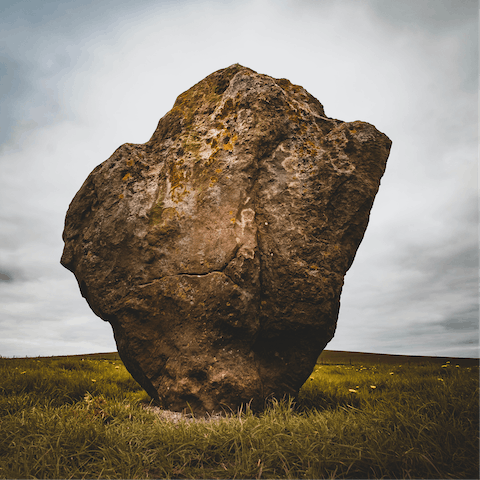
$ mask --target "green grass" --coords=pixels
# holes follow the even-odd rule
[[[363,364],[318,364],[295,401],[274,401],[264,413],[255,415],[247,409],[230,417],[208,422],[203,421],[174,423],[162,420],[144,407],[149,398],[115,357],[85,357],[38,359],[0,359],[0,478],[436,478],[478,478],[479,381],[477,365],[456,367],[455,363],[403,364],[367,363]]]

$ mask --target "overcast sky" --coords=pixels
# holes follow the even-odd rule
[[[362,120],[373,124],[394,142],[363,242],[345,279],[337,332],[328,349],[398,354],[478,357],[478,166],[477,162],[478,56],[478,1],[463,0],[174,0],[170,1],[50,0],[0,0],[1,108],[0,123],[0,356],[83,354],[116,350],[111,327],[94,315],[81,295],[74,276],[60,265],[63,225],[67,207],[89,173],[124,143],[148,142],[159,120],[172,106],[177,96],[214,71],[238,63],[276,78],[285,78],[304,87],[322,103],[328,116],[346,121]]]

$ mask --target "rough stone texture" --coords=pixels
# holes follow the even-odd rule
[[[128,370],[152,397],[159,399],[164,407],[177,412],[189,406],[196,413],[218,411],[222,406],[234,409],[242,403],[251,401],[254,408],[261,409],[267,396],[295,395],[309,376],[321,351],[334,335],[344,275],[352,263],[367,226],[370,211],[388,158],[391,141],[373,126],[362,121],[344,122],[326,117],[321,103],[300,86],[266,76],[236,64],[214,73],[178,97],[173,108],[160,121],[150,141],[142,145],[124,144],[107,160],[93,170],[73,200],[67,212],[64,235],[65,247],[61,263],[75,274],[82,293],[95,313],[112,325],[119,353]]]

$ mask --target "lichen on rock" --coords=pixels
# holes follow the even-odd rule
[[[392,142],[372,125],[364,122],[344,122],[327,117],[321,103],[300,86],[264,75],[236,64],[213,73],[178,97],[173,108],[160,121],[151,139],[143,145],[125,144],[90,174],[70,205],[65,222],[62,264],[76,275],[82,294],[96,314],[112,325],[119,354],[134,378],[167,409],[178,411],[188,408],[197,413],[234,409],[249,401],[254,409],[262,409],[268,397],[295,396],[335,331],[343,280],[365,232],[371,208],[383,174]]]

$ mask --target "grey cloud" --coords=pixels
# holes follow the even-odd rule
[[[452,318],[448,318],[433,325],[440,325],[445,331],[460,331],[467,334],[469,338],[468,342],[478,341],[479,328],[478,321],[478,308],[470,308],[470,309],[458,312],[458,315]],[[473,334],[474,338],[471,337]]]
[[[370,6],[379,19],[397,28],[402,28],[415,34],[423,30],[439,37],[449,33],[454,35],[461,41],[463,48],[458,53],[459,68],[456,73],[461,77],[462,88],[466,91],[477,92],[478,88],[478,56],[479,52],[478,33],[478,21],[479,7],[478,0],[403,0],[399,1],[369,0]]]
[[[22,67],[20,63],[12,58],[6,56],[2,56],[0,66],[0,95],[2,99],[2,112],[0,116],[0,145],[6,141],[11,136],[14,126],[12,119],[15,115],[16,99],[20,98],[28,93],[29,85],[26,79],[26,74],[22,71]]]
[[[3,64],[6,74],[1,84],[0,92],[5,101],[2,101],[0,144],[3,151],[19,149],[23,138],[40,126],[44,126],[67,119],[69,117],[68,108],[58,96],[63,82],[64,69],[69,67],[70,57],[66,54],[60,54],[52,52],[47,58],[24,58],[17,60],[13,59],[16,53],[10,53]]]
[[[398,1],[370,0],[370,4],[376,13],[384,19],[394,24],[406,27],[413,27],[426,29],[432,33],[441,33],[472,22],[478,14],[478,0],[406,0]]]
[[[78,62],[87,61],[82,56],[82,47],[95,25],[102,31],[101,25],[107,22],[113,22],[122,16],[122,12],[139,9],[130,2],[99,2],[87,0],[78,1],[44,0],[1,1],[0,36],[3,44],[2,51],[0,94],[2,98],[2,109],[0,119],[0,149],[17,148],[24,136],[38,127],[69,119],[68,100],[59,97],[72,70],[78,66]],[[153,2],[142,2],[147,5]]]
[[[422,289],[412,291],[412,296],[418,296],[422,291],[424,296],[428,291],[430,297],[446,295],[456,292],[469,304],[475,305],[478,312],[478,277],[479,259],[478,244],[474,235],[470,235],[466,240],[462,238],[462,233],[458,232],[459,238],[454,235],[446,239],[445,244],[439,244],[432,241],[430,245],[412,246],[407,246],[397,260],[397,269],[418,272],[418,284],[422,285]],[[407,292],[413,285],[406,285]]]
[[[98,15],[101,14],[101,20],[105,21],[109,15],[118,15],[118,6],[116,9],[113,1],[98,2],[90,0],[75,1],[49,0],[44,0],[40,2],[36,0],[26,0],[8,1],[2,1],[2,13],[3,21],[16,29],[28,29],[44,31],[53,31],[71,34],[75,33],[82,24],[91,24],[99,20]]]
[[[302,85],[326,104],[329,116],[370,121],[393,139],[393,149],[365,238],[346,280],[337,334],[333,342],[336,348],[386,353],[441,354],[447,351],[473,356],[479,340],[474,320],[478,309],[477,192],[472,165],[476,164],[477,24],[472,2],[407,0],[383,0],[326,2],[300,1],[229,2],[236,8],[235,19],[224,1],[153,1],[125,2],[23,0],[2,3],[0,38],[6,44],[2,108],[3,154],[0,193],[0,272],[13,280],[6,282],[0,276],[0,354],[14,355],[62,352],[85,353],[115,348],[111,330],[89,310],[72,275],[59,265],[62,248],[61,233],[68,204],[90,171],[122,143],[153,132],[156,122],[171,106],[176,96],[212,71],[238,61],[263,73],[286,77]],[[231,34],[229,45],[219,45],[217,35],[202,30],[206,13],[213,16],[220,32]],[[429,12],[433,3],[438,8],[432,17]]]
[[[475,277],[478,272],[479,257],[477,245],[474,238],[470,238],[469,241],[459,241],[451,244],[447,241],[453,239],[446,239],[445,245],[433,243],[430,245],[412,246],[408,247],[402,253],[399,260],[404,267],[426,272],[432,279],[450,275],[468,274]]]
[[[139,0],[135,2],[124,0],[104,0],[100,2],[95,0],[18,0],[14,1],[8,0],[2,0],[0,4],[2,13],[2,23],[10,26],[10,30],[29,30],[35,32],[53,32],[64,35],[73,36],[85,35],[86,31],[100,36],[104,26],[119,20],[124,20],[131,17],[140,19],[161,7],[165,12],[172,8],[191,3],[198,3],[191,0]]]

